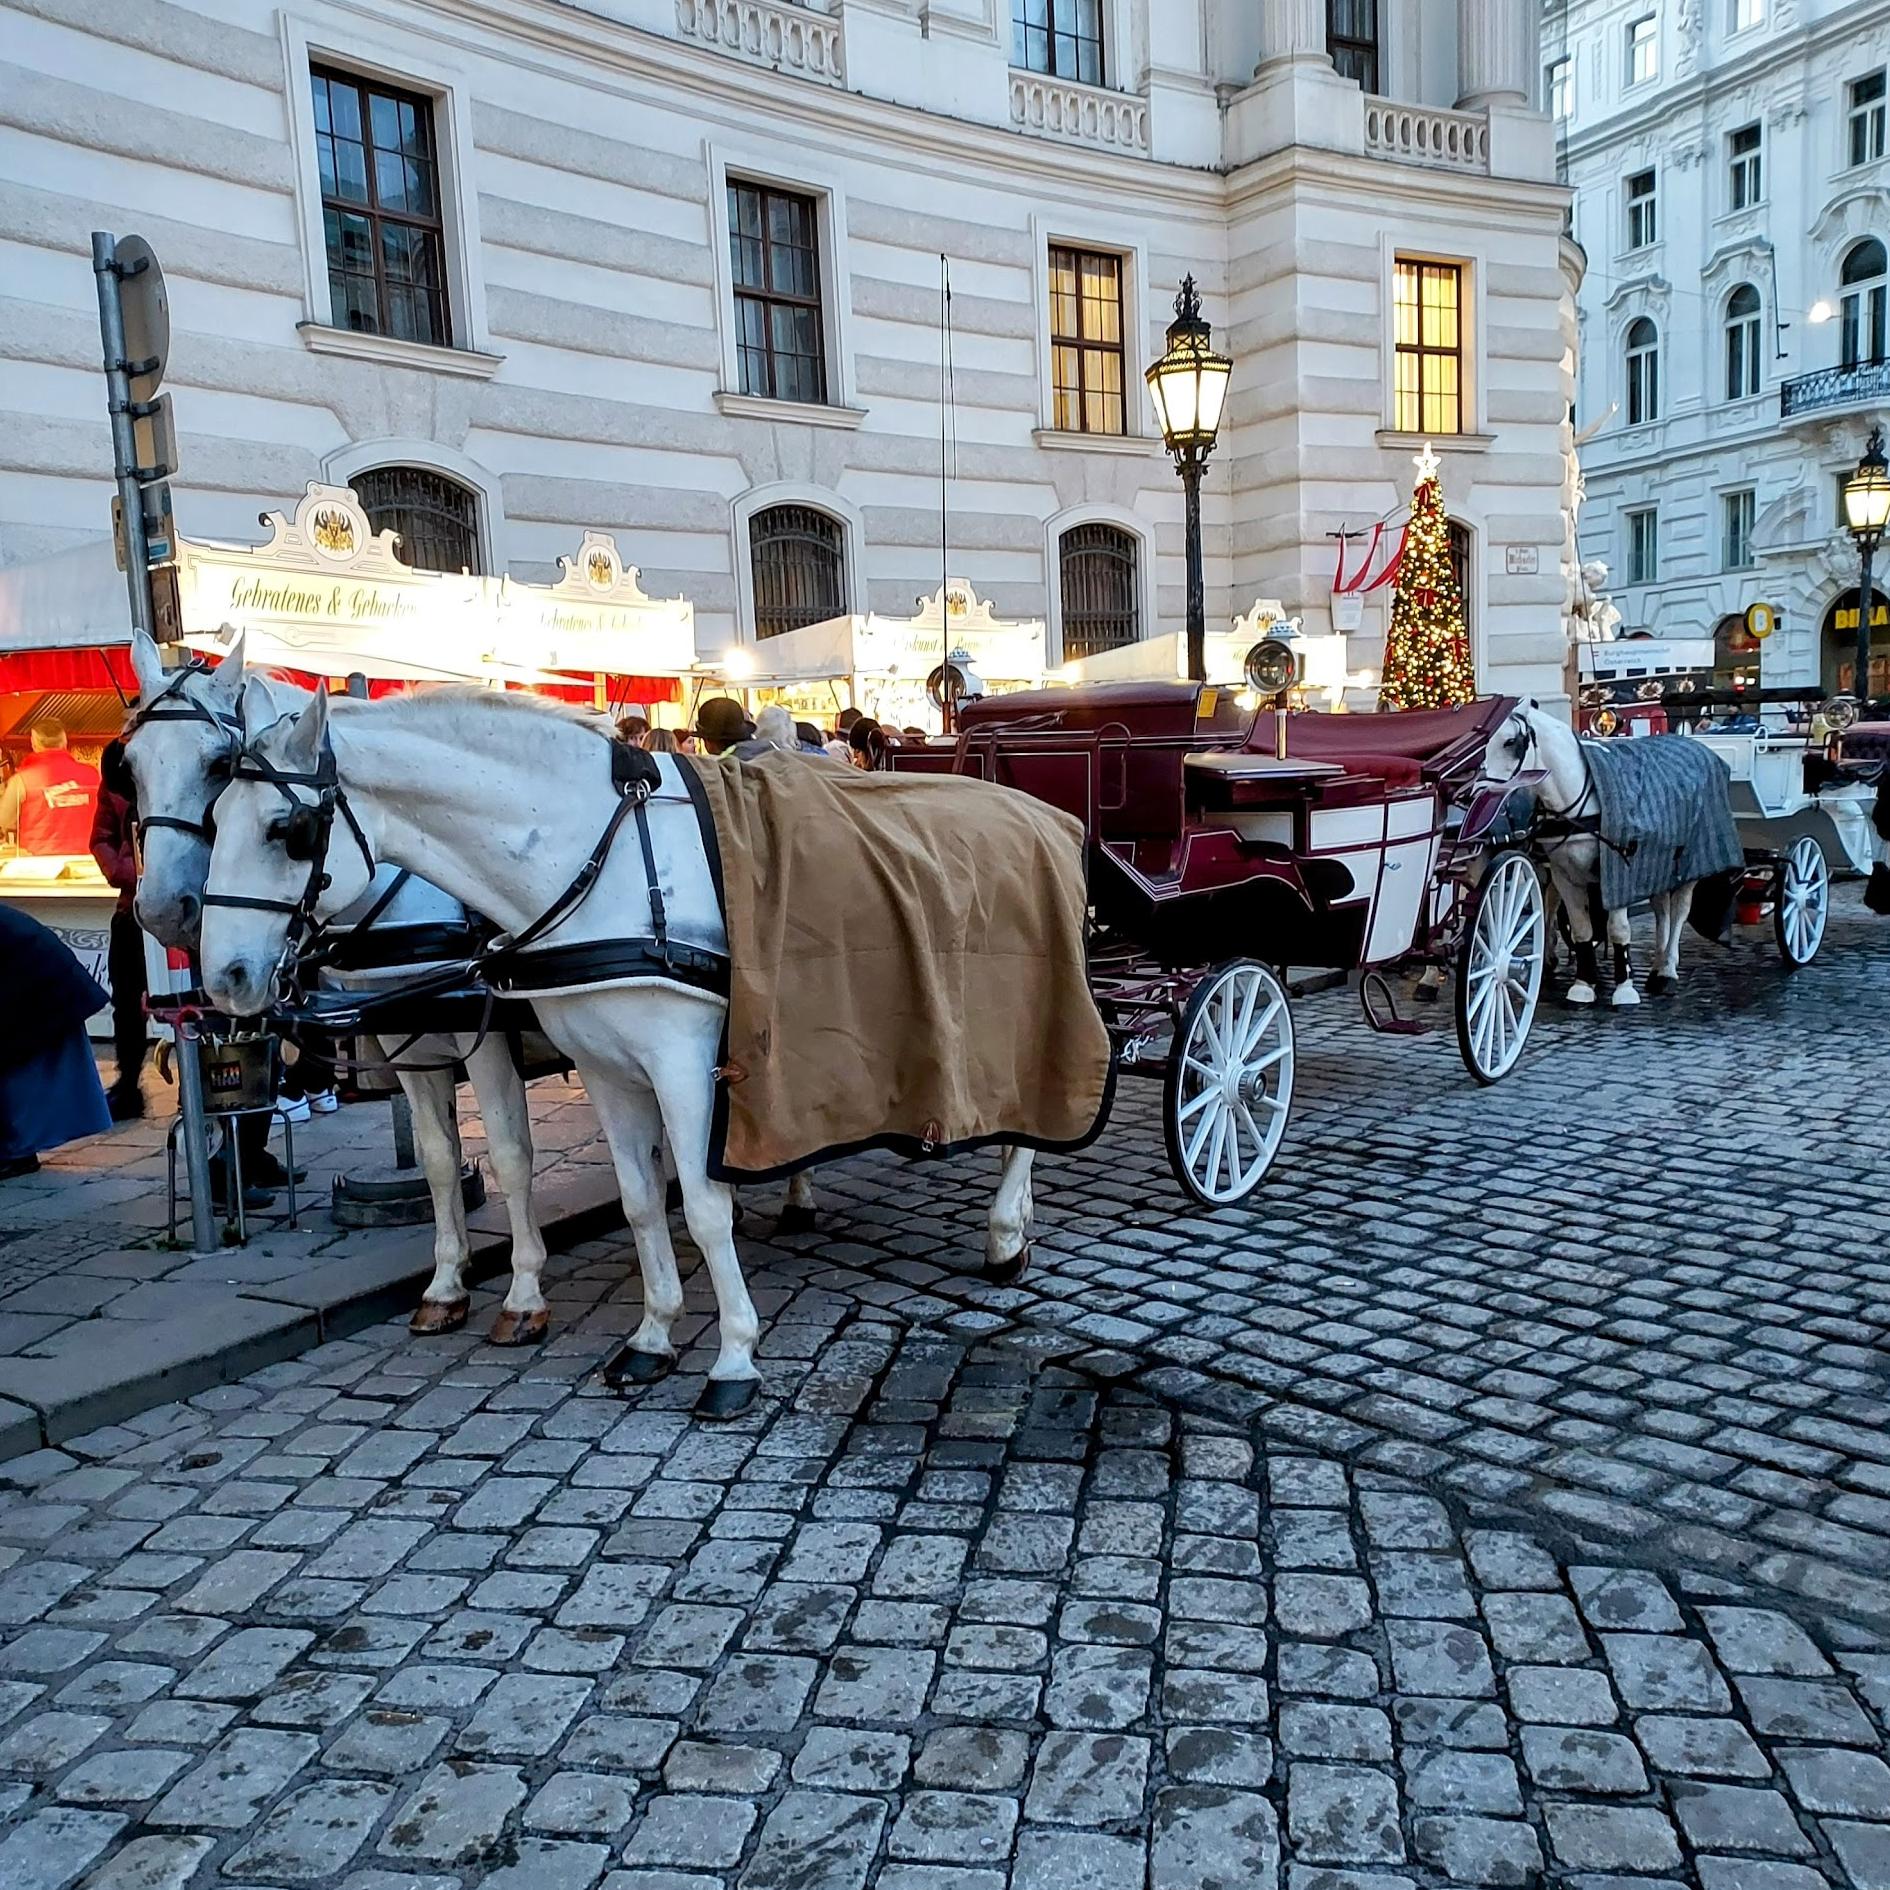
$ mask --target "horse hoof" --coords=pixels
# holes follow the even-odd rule
[[[1648,996],[1656,997],[1669,995],[1676,989],[1677,981],[1666,974],[1656,973],[1650,975],[1645,983]]]
[[[1028,1242],[1010,1259],[998,1261],[987,1260],[983,1268],[983,1276],[986,1281],[995,1285],[1011,1285],[1022,1277],[1028,1267],[1030,1259],[1030,1248]]]
[[[470,1298],[462,1297],[455,1300],[445,1301],[421,1300],[410,1320],[410,1333],[422,1336],[436,1336],[452,1332],[465,1325],[469,1314]]]
[[[1616,986],[1613,991],[1611,1001],[1615,1007],[1628,1007],[1638,1005],[1641,1001],[1639,993],[1633,985],[1624,983]]]
[[[1573,1006],[1592,1006],[1596,1001],[1596,993],[1592,986],[1582,981],[1569,985],[1564,1001]]]
[[[752,1378],[708,1380],[694,1407],[695,1416],[706,1421],[728,1421],[745,1413],[753,1403],[759,1391],[759,1380]]]
[[[607,1386],[614,1390],[652,1385],[667,1377],[674,1370],[676,1361],[673,1354],[647,1352],[625,1345],[603,1366],[602,1375]]]
[[[488,1343],[495,1346],[510,1347],[536,1344],[546,1336],[549,1324],[549,1311],[544,1307],[528,1313],[516,1313],[502,1307],[495,1318],[488,1334]]]
[[[776,1231],[781,1234],[806,1234],[816,1231],[816,1211],[812,1206],[802,1205],[791,1201],[783,1205],[778,1218]]]

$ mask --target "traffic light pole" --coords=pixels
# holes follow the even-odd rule
[[[108,232],[92,234],[93,266],[97,288],[113,452],[132,624],[149,635],[155,634],[142,483],[138,476],[132,372],[153,370],[128,359],[122,291],[125,268],[119,259],[117,239]],[[211,1197],[210,1158],[200,1049],[195,1025],[180,1019],[176,1026],[176,1062],[190,1198],[193,1254],[201,1258],[218,1252],[220,1244]]]

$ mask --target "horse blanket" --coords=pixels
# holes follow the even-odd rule
[[[1627,739],[1585,740],[1581,747],[1599,802],[1601,901],[1607,911],[1624,910],[1659,893],[1741,868],[1745,859],[1729,803],[1730,770],[1724,760],[1706,745],[1680,734]]]
[[[1086,982],[1085,839],[1075,819],[1021,793],[967,777],[863,772],[780,750],[752,760],[686,756],[725,913],[730,960],[729,999],[711,1150],[711,1173],[730,1182],[777,1176],[851,1150],[880,1145],[908,1155],[943,1154],[987,1143],[1019,1143],[1053,1151],[1081,1147],[1102,1129],[1114,1071],[1108,1036]]]

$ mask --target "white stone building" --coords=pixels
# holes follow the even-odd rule
[[[1584,555],[1607,560],[1625,628],[1667,636],[1716,634],[1721,678],[1759,674],[1766,683],[1847,686],[1854,664],[1858,551],[1841,525],[1837,484],[1856,464],[1873,423],[1890,415],[1885,296],[1890,286],[1890,146],[1886,140],[1886,68],[1890,63],[1890,0],[1547,0],[1543,21],[1544,96],[1559,115],[1576,235],[1586,253],[1577,429],[1597,428],[1582,454],[1587,489],[1580,534]],[[1740,616],[1755,601],[1776,606],[1781,625],[1762,647],[1745,634]],[[1890,620],[1876,628],[1873,689],[1890,689]]]
[[[1203,495],[1210,627],[1268,595],[1326,627],[1338,528],[1366,526],[1405,501],[1423,437],[1444,452],[1484,686],[1554,694],[1561,683],[1565,468],[1576,274],[1549,122],[1535,111],[1533,0],[392,0],[0,0],[0,561],[48,553],[106,528],[109,466],[87,233],[136,230],[155,244],[171,282],[180,530],[241,539],[312,480],[352,482],[418,561],[547,577],[587,526],[612,531],[651,595],[688,594],[708,650],[845,608],[906,613],[941,581],[941,255],[949,260],[954,338],[947,561],[1006,617],[1046,620],[1049,659],[1181,624],[1183,499],[1141,386],[1181,275],[1192,270],[1236,378]],[[1368,602],[1354,660],[1375,664],[1387,592]],[[1400,290],[1427,311],[1397,345]]]

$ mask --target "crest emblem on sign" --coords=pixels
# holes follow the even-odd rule
[[[317,550],[332,558],[344,558],[353,554],[357,541],[353,521],[344,509],[333,505],[317,507],[311,520],[310,539]]]

